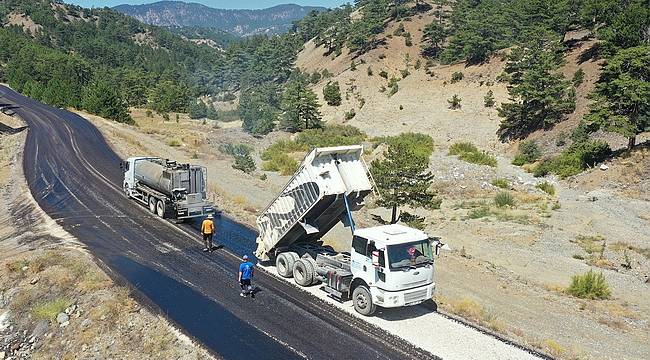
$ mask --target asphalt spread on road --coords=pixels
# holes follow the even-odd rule
[[[122,173],[119,167],[120,159],[111,149],[99,131],[84,118],[68,111],[48,106],[17,93],[6,87],[0,87],[0,102],[10,104],[13,111],[27,123],[28,128],[23,161],[25,176],[31,192],[39,206],[60,225],[82,242],[95,257],[98,263],[118,282],[129,286],[139,300],[165,316],[191,337],[201,342],[219,358],[230,359],[437,359],[437,357],[377,328],[358,318],[264,272],[257,272],[254,282],[259,291],[255,299],[241,298],[236,280],[240,254],[252,251],[256,235],[253,230],[224,217],[217,219],[216,242],[226,245],[224,249],[208,254],[202,252],[197,229],[190,224],[178,226],[156,217],[122,193]]]

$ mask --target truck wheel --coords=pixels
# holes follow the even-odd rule
[[[295,261],[292,256],[286,253],[280,253],[276,259],[276,268],[279,275],[285,278],[289,278],[293,276],[293,269]]]
[[[365,285],[360,285],[354,289],[353,294],[353,302],[355,310],[359,313],[365,316],[369,316],[373,314],[376,310],[376,305],[373,303],[371,293]]]
[[[131,196],[129,188],[127,184],[125,183],[123,186],[123,190],[127,198],[131,198]]]
[[[150,196],[148,200],[149,208],[150,212],[155,214],[156,212],[156,203],[157,199],[155,197],[151,196]]]
[[[296,283],[302,286],[308,286],[312,284],[314,277],[314,271],[312,265],[305,260],[301,259],[294,263],[293,272],[293,276]]]
[[[165,212],[165,205],[163,201],[162,200],[158,200],[157,202],[156,209],[156,213],[159,217],[164,218]]]

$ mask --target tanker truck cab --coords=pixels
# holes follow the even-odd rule
[[[355,230],[352,243],[350,269],[353,277],[350,289],[350,294],[356,310],[365,315],[371,315],[375,310],[375,305],[387,308],[407,306],[419,304],[432,298],[435,286],[434,279],[433,255],[437,250],[439,240],[430,238],[425,232],[398,224],[387,225]]]

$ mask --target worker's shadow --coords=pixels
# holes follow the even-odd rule
[[[416,318],[432,313],[437,312],[438,305],[433,301],[428,301],[419,305],[411,306],[394,308],[378,309],[379,311],[374,315],[382,319],[390,321],[399,320],[412,319]]]

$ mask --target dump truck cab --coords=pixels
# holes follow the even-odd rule
[[[380,226],[355,230],[352,242],[350,270],[353,276],[350,292],[354,294],[356,286],[366,286],[372,297],[372,304],[384,307],[396,307],[414,305],[431,299],[435,286],[434,279],[433,256],[439,243],[436,238],[431,238],[423,231],[398,224]]]

